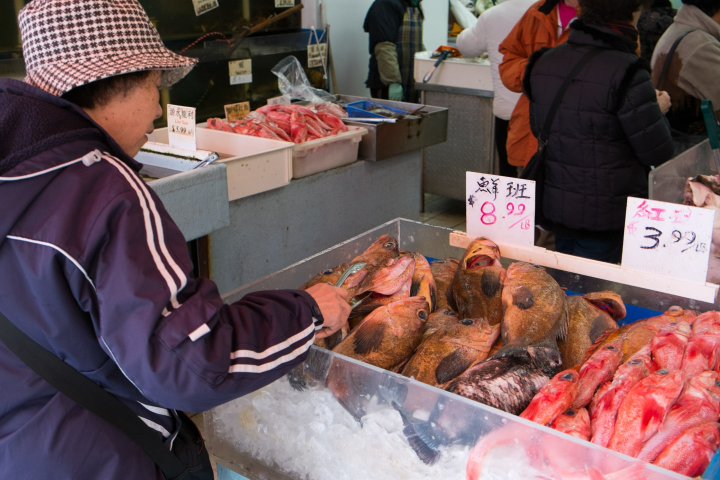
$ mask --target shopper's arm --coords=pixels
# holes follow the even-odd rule
[[[679,86],[699,99],[707,99],[711,100],[716,111],[720,113],[720,82],[717,81],[720,76],[720,43],[713,39],[702,44],[687,58],[683,60],[683,65],[680,73]],[[694,38],[698,38],[696,33]]]
[[[486,13],[479,17],[475,25],[462,31],[458,37],[456,43],[457,47],[463,56],[468,57],[477,57],[488,51],[488,39],[485,18]]]
[[[668,123],[662,113],[659,106],[656,92],[650,78],[650,73],[642,67],[644,60],[638,60],[628,71],[620,87],[616,93],[619,104],[617,112],[621,125],[636,156],[641,163],[648,166],[657,166],[669,160],[673,154],[673,143]]]

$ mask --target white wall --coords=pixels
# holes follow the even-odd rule
[[[365,86],[368,70],[369,56],[368,36],[363,29],[363,24],[367,11],[374,0],[323,0],[327,21],[331,27],[330,31],[332,51],[339,92],[344,94],[362,96],[369,96],[369,91]],[[448,0],[423,0],[422,5],[425,15],[425,20],[423,28],[423,38],[426,48],[433,50],[442,44],[447,43]]]

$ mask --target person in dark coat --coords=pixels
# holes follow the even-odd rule
[[[579,72],[565,94],[552,126],[545,152],[545,176],[542,212],[547,220],[545,227],[556,233],[556,249],[560,252],[613,263],[621,261],[623,233],[627,197],[648,197],[647,167],[659,165],[673,157],[673,144],[668,124],[662,113],[669,108],[670,100],[665,92],[656,92],[651,81],[648,63],[636,55],[638,33],[635,26],[643,7],[644,0],[580,0],[581,14],[571,25],[572,31],[566,44],[534,54],[527,67],[524,79],[525,90],[531,100],[530,113],[532,132],[539,136],[550,106],[566,76],[591,48],[601,49],[600,53]]]
[[[201,478],[213,478],[206,450],[185,441],[179,430],[188,420],[180,411],[201,412],[263,387],[302,363],[315,339],[324,337],[346,324],[350,308],[342,291],[326,284],[319,289],[254,292],[233,304],[225,304],[212,280],[195,278],[185,239],[157,196],[138,174],[142,166],[133,159],[152,131],[153,121],[162,115],[159,90],[178,82],[197,61],[168,51],[137,0],[85,0],[79,10],[60,0],[34,0],[22,9],[19,16],[27,74],[25,81],[0,78],[0,201],[3,205],[0,228],[0,312],[25,335],[108,392],[147,426],[146,438],[186,459],[206,457]],[[160,480],[165,477],[150,457],[114,425],[85,409],[44,380],[11,351],[3,339],[0,346],[0,479],[129,479]],[[92,25],[92,36],[82,25]]]

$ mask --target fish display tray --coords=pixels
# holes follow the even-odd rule
[[[293,144],[286,142],[273,140],[208,129],[204,123],[196,126],[197,149],[213,151],[222,154],[216,162],[225,164],[227,168],[227,186],[228,200],[231,201],[287,185],[292,177],[292,153]],[[163,143],[168,143],[168,132],[166,127],[155,131],[148,137],[152,141]]]
[[[358,150],[362,137],[368,133],[367,128],[356,126],[349,126],[347,132],[342,132],[335,135],[308,141],[300,144],[294,144],[292,148],[292,178],[301,178],[350,164],[358,160]]]
[[[396,113],[400,115],[404,115],[408,113],[408,111],[386,105],[382,105],[373,101],[363,100],[350,103],[347,104],[347,109],[348,117],[359,117],[382,118],[389,118],[385,116],[371,112],[370,109],[374,106],[380,107]]]
[[[390,406],[388,392],[402,391],[403,406],[413,405],[414,419],[426,420],[433,407],[443,400],[443,409],[452,413],[456,425],[472,425],[477,433],[484,434],[500,428],[514,428],[516,442],[504,450],[496,448],[493,458],[485,462],[484,479],[542,478],[543,472],[529,470],[527,453],[543,448],[547,462],[561,461],[567,469],[583,473],[594,467],[605,475],[632,467],[642,469],[647,480],[678,479],[685,477],[553,430],[518,417],[382,369],[312,346],[319,358],[342,372],[341,380],[348,386],[345,401],[363,403],[368,413],[358,422],[345,411],[325,385],[314,385],[304,392],[293,391],[285,377],[256,392],[205,412],[205,426],[210,450],[221,465],[251,479],[363,479],[367,478],[390,479],[463,479],[471,447],[460,444],[441,448],[441,459],[433,466],[425,465],[417,456],[403,434],[404,423],[398,412]],[[350,261],[383,234],[395,236],[402,250],[416,251],[433,258],[461,257],[464,251],[449,244],[451,230],[402,219],[396,219],[320,253],[225,295],[224,300],[229,303],[240,300],[245,294],[258,290],[297,288],[321,271]],[[548,268],[548,272],[562,287],[574,292],[612,290],[621,295],[627,306],[663,311],[673,305],[705,311],[718,308],[714,305],[641,288]],[[503,257],[503,263],[506,267],[512,260]]]
[[[386,100],[373,99],[372,102],[382,106],[407,111],[415,111],[423,107],[420,114],[398,119],[395,123],[365,123],[351,119],[345,120],[345,124],[363,126],[370,132],[362,138],[359,150],[359,159],[370,161],[380,161],[442,143],[446,142],[448,135],[448,112],[447,108]],[[338,99],[347,104],[369,100],[364,97],[339,95]]]

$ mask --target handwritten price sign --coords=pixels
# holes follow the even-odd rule
[[[308,52],[308,67],[310,68],[319,67],[323,66],[327,51],[327,43],[316,44],[308,45],[307,54]]]
[[[225,114],[228,121],[239,121],[245,118],[250,112],[250,102],[242,102],[239,103],[224,105]]]
[[[196,143],[196,134],[195,127],[196,125],[195,108],[167,104],[168,133],[169,145],[190,150],[197,150]]]
[[[627,203],[622,262],[622,266],[626,268],[689,281],[705,285],[707,273],[714,218],[714,210],[630,197]]]
[[[229,69],[230,85],[234,85],[252,83],[252,62],[249,58],[245,60],[240,60],[230,61],[228,65]]]
[[[534,242],[535,194],[535,182],[508,177],[471,172],[466,172],[466,202],[467,232],[470,237],[477,237],[484,236],[496,242],[521,246],[532,246]]]
[[[218,0],[193,0],[193,4],[196,16],[198,16],[218,7],[219,5]]]

